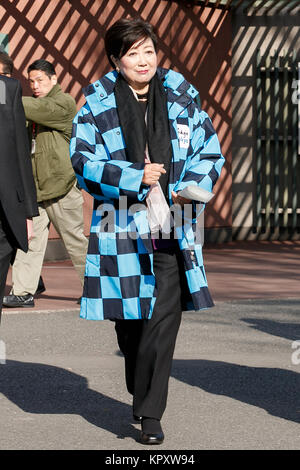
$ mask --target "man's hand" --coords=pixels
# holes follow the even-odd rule
[[[172,192],[172,199],[174,204],[178,204],[182,206],[183,208],[184,204],[188,204],[192,202],[191,200],[185,198],[180,196],[180,195],[173,191]]]
[[[147,163],[145,166],[144,171],[144,175],[142,181],[145,184],[150,186],[156,183],[159,179],[161,175],[166,173],[166,170],[162,167],[164,166],[163,164],[151,163]]]
[[[33,224],[33,223],[32,219],[27,219],[27,234],[28,242],[30,242],[34,235]]]

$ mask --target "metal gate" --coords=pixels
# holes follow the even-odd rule
[[[300,231],[300,166],[299,143],[299,58],[296,53],[274,52],[274,54],[261,56],[260,51],[257,51],[256,62],[256,155],[254,167],[256,186],[253,220],[253,232],[270,234],[274,238],[284,235],[285,238],[290,238]]]

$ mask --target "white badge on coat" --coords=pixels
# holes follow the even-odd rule
[[[33,137],[31,144],[31,154],[34,154],[36,149],[36,141]]]
[[[189,147],[190,135],[190,130],[188,125],[181,124],[177,124],[178,135],[179,141],[179,147],[182,148],[187,148]]]

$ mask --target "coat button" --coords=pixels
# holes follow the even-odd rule
[[[190,257],[192,262],[197,264],[197,259],[195,253],[194,249],[193,251],[192,249],[190,252]]]

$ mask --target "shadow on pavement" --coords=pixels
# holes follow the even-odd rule
[[[35,414],[76,414],[82,417],[92,424],[114,434],[121,439],[128,437],[137,440],[140,432],[129,422],[132,418],[132,409],[129,405],[98,392],[88,388],[88,382],[86,378],[62,368],[45,364],[24,362],[8,360],[5,365],[0,365],[0,392],[9,400],[25,412]],[[292,371],[276,368],[252,367],[218,361],[200,360],[173,360],[172,377],[191,386],[198,387],[212,394],[226,396],[265,410],[271,415],[295,422],[300,424],[300,374]]]
[[[132,410],[131,406],[88,388],[88,382],[86,378],[62,368],[46,364],[21,362],[17,361],[7,360],[5,365],[0,365],[0,393],[25,412],[35,414],[76,414],[82,417],[92,424],[114,434],[121,439],[128,437],[138,440],[139,432],[130,422],[132,418]]]
[[[253,328],[259,331],[275,336],[285,338],[291,340],[300,340],[300,324],[298,323],[286,322],[255,318],[241,318],[241,320],[249,324]]]
[[[172,378],[173,377],[192,386],[198,387],[212,394],[221,395],[229,397],[265,410],[271,415],[295,422],[300,424],[300,397],[299,393],[300,385],[300,374],[292,371],[276,368],[252,367],[218,361],[202,360],[173,360]]]

